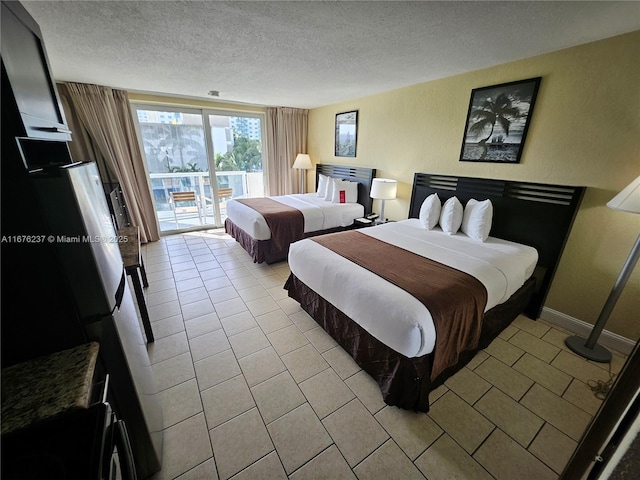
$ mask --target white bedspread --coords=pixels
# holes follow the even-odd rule
[[[350,226],[354,219],[364,216],[364,208],[361,204],[353,203],[338,204],[330,202],[318,197],[315,192],[307,194],[297,194],[269,197],[272,199],[301,211],[304,217],[304,232],[308,233],[332,228]],[[243,230],[256,240],[267,240],[271,238],[271,233],[263,216],[254,209],[234,200],[228,200],[227,205],[227,217],[237,226]]]
[[[421,302],[402,289],[309,239],[292,243],[289,255],[289,266],[293,274],[313,290],[357,323],[370,334],[391,348],[407,357],[416,357],[431,353],[435,343],[435,330],[430,313]],[[429,231],[423,228],[417,218],[360,229],[360,232],[456,268],[477,278],[485,287],[488,293],[487,310],[506,300],[521,287],[526,279],[533,273],[538,257],[537,251],[531,247],[491,237],[483,243],[473,240],[461,233],[451,236],[444,233],[439,229]]]

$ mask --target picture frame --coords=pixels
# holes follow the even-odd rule
[[[521,157],[540,83],[541,76],[528,79],[473,89],[471,93],[459,161],[488,162],[513,164],[520,162]]]
[[[336,114],[335,123],[335,149],[334,153],[336,157],[356,157],[358,125],[358,110],[355,110]]]

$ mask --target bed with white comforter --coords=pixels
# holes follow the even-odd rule
[[[487,347],[517,317],[522,314],[534,320],[539,316],[584,192],[584,187],[425,173],[415,173],[407,219],[334,236],[300,240],[291,245],[289,259],[291,274],[285,285],[289,295],[376,381],[387,404],[418,411],[429,411],[429,393],[469,363],[477,352]],[[449,235],[434,227],[433,219],[448,230],[459,232],[456,221],[462,221],[462,233]],[[468,297],[483,299],[472,301],[472,315],[468,315]],[[375,251],[382,261],[371,255],[368,259],[364,249]],[[416,254],[428,257],[423,262],[411,260]],[[355,241],[367,246],[359,250],[353,248]],[[488,216],[487,200],[493,209]],[[451,281],[447,277],[457,277],[462,281]]]
[[[239,201],[231,200],[227,202],[227,217],[225,221],[225,231],[235,239],[257,263],[265,262],[269,264],[286,260],[291,243],[301,238],[348,229],[354,224],[354,220],[371,213],[373,199],[370,197],[371,185],[376,173],[376,169],[343,165],[330,165],[317,163],[316,167],[316,192],[304,194],[291,194],[268,197],[272,202],[254,202],[253,208]],[[345,190],[345,199],[328,195],[328,179],[342,182],[340,191]],[[282,210],[278,212],[278,202],[282,204]],[[265,218],[258,210],[265,213],[269,222]],[[269,224],[274,230],[273,236]],[[293,209],[299,211],[292,214]]]
[[[364,216],[364,206],[358,203],[334,203],[319,197],[315,192],[306,194],[295,194],[269,197],[270,198],[290,207],[296,208],[302,212],[304,219],[304,233],[309,233],[341,227],[346,227],[353,224],[354,219]],[[263,216],[254,209],[234,200],[228,200],[227,205],[227,217],[237,226],[256,240],[267,240],[271,239],[271,233]]]
[[[432,352],[435,342],[435,329],[429,312],[423,304],[407,292],[366,269],[359,266],[310,239],[305,239],[290,245],[289,264],[292,274],[377,339],[394,350],[409,358],[421,356]],[[447,265],[472,275],[484,285],[488,294],[486,311],[509,299],[533,273],[538,257],[537,251],[532,247],[491,237],[484,242],[478,242],[461,233],[450,235],[444,233],[438,228],[429,231],[422,227],[418,219],[409,219],[402,221],[383,224],[375,227],[361,229],[360,232]]]

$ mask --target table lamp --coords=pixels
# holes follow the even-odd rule
[[[386,221],[384,216],[385,200],[391,200],[396,198],[397,188],[397,181],[392,179],[382,178],[374,178],[372,184],[370,194],[370,198],[381,200],[381,208],[379,220],[379,223],[383,223]]]
[[[305,171],[312,168],[312,165],[310,157],[308,154],[298,154],[295,160],[292,168],[296,169],[300,169],[301,173],[301,189],[303,194],[306,193],[305,190],[306,181],[305,180]]]
[[[640,235],[639,235],[600,314],[587,340],[578,336],[567,337],[564,343],[574,352],[593,361],[605,363],[611,361],[611,354],[607,349],[596,343],[640,256]],[[640,176],[607,203],[608,207],[618,210],[634,213],[640,213]]]

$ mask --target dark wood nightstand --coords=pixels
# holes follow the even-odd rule
[[[355,229],[373,226],[376,222],[365,218],[358,218],[354,220],[353,226],[351,227]]]

